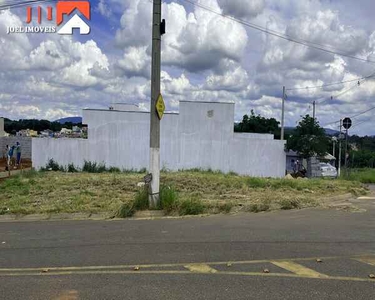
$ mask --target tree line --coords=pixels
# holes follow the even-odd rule
[[[323,156],[328,153],[333,155],[333,141],[332,136],[328,136],[317,120],[306,114],[299,123],[296,128],[286,130],[285,138],[287,139],[286,149],[296,151],[306,158],[314,155]],[[348,136],[349,165],[355,168],[365,168],[363,167],[375,168],[375,136],[367,136],[361,137],[356,135]],[[268,133],[274,135],[276,139],[280,139],[280,122],[273,118],[266,118],[255,114],[252,109],[250,115],[244,115],[242,121],[236,124],[234,128],[235,132]],[[342,165],[345,161],[345,140],[341,142],[342,158]],[[335,157],[339,158],[339,143],[335,141]]]

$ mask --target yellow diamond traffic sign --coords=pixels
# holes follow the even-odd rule
[[[160,93],[156,102],[156,108],[159,119],[161,120],[164,114],[165,110],[165,104],[163,98],[161,94]]]

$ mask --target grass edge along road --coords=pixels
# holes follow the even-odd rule
[[[227,213],[234,210],[257,212],[284,209],[293,209],[320,206],[323,198],[350,193],[355,196],[365,195],[367,191],[359,181],[352,180],[304,179],[297,180],[289,179],[269,179],[249,177],[210,171],[192,170],[176,172],[162,172],[161,181],[161,209],[168,215],[193,215],[205,213]],[[36,214],[71,213],[110,213],[115,217],[131,217],[135,211],[148,209],[147,190],[143,187],[138,187],[145,173],[130,171],[121,172],[117,169],[103,169],[97,173],[81,172],[45,171],[41,172],[33,171],[25,172],[0,182],[0,214],[15,214],[19,215]]]
[[[362,169],[348,169],[348,174],[346,174],[345,168],[343,171],[342,175],[342,179],[345,179],[353,181],[359,181],[366,184],[375,184],[375,169],[364,168]]]

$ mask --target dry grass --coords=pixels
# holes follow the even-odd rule
[[[191,204],[204,203],[204,211],[223,212],[229,212],[232,206],[243,206],[246,210],[255,212],[273,209],[291,209],[319,205],[319,198],[346,193],[362,194],[366,192],[360,183],[340,180],[292,180],[262,179],[208,172],[187,172],[163,173],[161,180],[163,184],[173,186],[178,193],[178,200],[183,204],[184,212],[195,211],[196,207],[190,207]],[[0,213],[26,214],[37,213],[81,212],[117,212],[123,203],[132,203],[138,190],[137,183],[142,181],[144,174],[132,173],[102,173],[98,174],[80,173],[46,172],[37,172],[33,171],[0,182]],[[199,207],[199,213],[203,209]]]

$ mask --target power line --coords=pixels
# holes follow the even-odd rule
[[[201,8],[215,14],[239,23],[246,26],[283,39],[318,50],[333,54],[334,54],[366,62],[375,63],[375,62],[340,52],[327,49],[323,48],[323,46],[319,44],[308,41],[302,39],[298,40],[287,35],[282,34],[265,28],[237,18],[218,12],[211,8],[195,2],[191,0],[181,0],[189,3],[193,5]],[[358,84],[336,95],[329,98],[323,98],[316,101],[325,100],[317,104],[322,104],[328,100],[336,98],[341,96],[347,93],[356,87],[360,85],[360,83],[367,79],[375,76],[375,73],[368,76],[353,80],[349,80],[345,81],[328,84],[314,87],[307,87],[307,89],[316,88],[321,88],[351,82],[358,81]],[[301,87],[297,89],[287,89],[288,91],[302,89]],[[314,44],[310,46],[309,44]]]
[[[369,109],[363,112],[362,112],[350,117],[351,118],[355,118],[364,114],[366,114],[366,113],[375,109],[375,107],[373,107]]]
[[[359,86],[357,83],[356,85],[351,87],[348,89],[333,96],[328,97],[324,97],[317,99],[319,100],[313,100],[313,101],[309,102],[309,105],[313,104],[314,101],[315,101],[315,103],[320,105],[324,103],[329,100],[332,100],[341,96],[347,93],[358,86]],[[371,76],[375,76],[375,74],[374,74]],[[322,102],[319,102],[320,101]]]
[[[361,80],[357,82],[359,83],[342,92],[334,96],[332,96],[328,98],[324,97],[317,100],[315,100],[316,104],[322,104],[329,100],[332,100],[341,96],[347,93],[355,88],[359,86],[367,79],[375,76],[375,73],[374,73],[367,76],[362,78],[364,79]],[[327,126],[335,124],[341,122],[339,121],[335,121],[335,122],[324,125],[325,126]],[[314,103],[312,102],[308,103],[310,104]],[[318,102],[322,100],[324,101],[320,102]],[[371,108],[369,111],[372,110]],[[365,114],[367,112],[366,110]],[[350,117],[353,118],[355,117]],[[359,115],[361,115],[360,113]]]
[[[372,120],[366,120],[362,121],[353,125],[351,128],[354,128],[358,126],[363,124],[364,123],[371,121]]]
[[[332,86],[337,85],[343,84],[345,83],[358,82],[361,80],[367,79],[375,76],[375,74],[372,75],[360,78],[349,80],[338,82],[331,83],[317,86],[309,86],[302,88],[295,88],[285,89],[288,91],[304,90],[313,89],[318,89]]]
[[[367,79],[372,77],[375,76],[375,73],[372,74],[368,76],[364,77],[363,77],[362,81],[358,81],[358,84],[357,84],[342,92],[334,96],[332,96],[329,98],[324,97],[314,101],[320,105],[326,102],[328,100],[332,100],[341,96],[347,93],[357,87]],[[375,109],[375,107],[370,108],[362,112],[352,116],[349,117],[352,119],[353,119],[366,113]],[[340,121],[334,121],[334,122],[323,125],[323,127],[324,127],[340,123]],[[323,101],[318,103],[318,101],[321,101],[322,99]],[[308,104],[310,105],[313,103],[311,102]]]
[[[341,96],[347,93],[360,85],[357,84],[353,86],[344,91],[339,93],[336,95],[332,96],[328,98],[325,97],[315,101],[317,101],[317,102],[322,100],[324,101],[317,103],[321,105],[322,104],[329,100],[332,100]]]
[[[277,32],[268,29],[260,26],[241,19],[237,18],[218,12],[211,8],[195,2],[190,0],[178,0],[183,1],[190,3],[194,6],[199,7],[210,12],[220,16],[231,20],[251,28],[265,33],[285,40],[298,44],[318,50],[333,54],[365,62],[371,63],[375,63],[375,61],[370,60],[348,54],[342,52],[326,49],[327,48],[332,48],[332,47],[308,41],[301,39],[297,40],[296,38]]]
[[[365,114],[375,109],[375,107],[373,107],[371,108],[366,110],[362,112],[361,112],[349,117],[349,118],[353,119]],[[338,123],[341,121],[337,121],[323,125],[326,126],[333,125]]]
[[[15,2],[15,1],[8,4],[1,4],[0,6],[0,10],[5,10],[13,8],[21,7],[25,6],[30,5],[41,3],[53,2],[57,2],[57,0],[29,0],[27,1],[21,1]]]
[[[242,19],[236,18],[232,16],[226,15],[222,13],[220,13],[207,6],[205,6],[199,3],[197,3],[191,0],[187,0],[186,2],[190,2],[189,3],[197,6],[210,11],[223,17],[227,18],[232,19],[237,22],[239,21],[244,23],[248,26],[252,26],[257,28],[255,29],[259,29],[264,30],[270,33],[277,34],[291,39],[295,38],[291,36],[274,30],[269,29],[253,23],[247,21]],[[332,47],[334,46],[324,44],[324,45],[306,40],[300,38],[299,41],[300,41],[324,47],[330,48],[334,50],[338,50],[339,49]],[[153,0],[148,0],[151,1]]]

